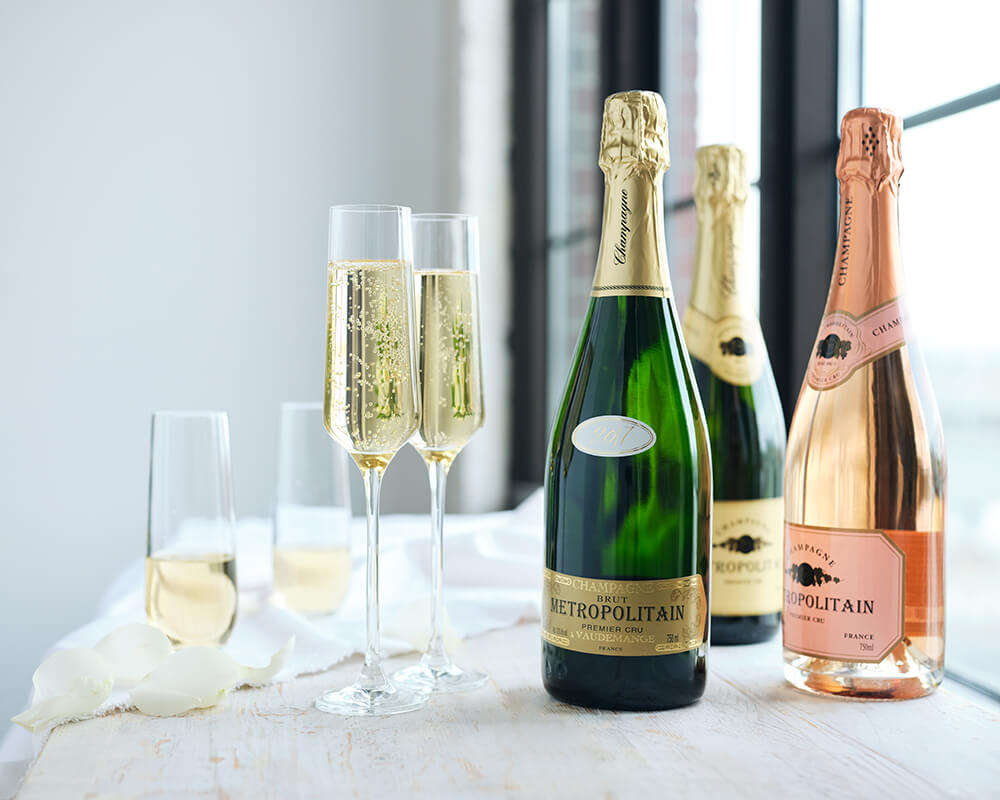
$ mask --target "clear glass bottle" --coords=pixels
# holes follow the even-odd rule
[[[904,301],[898,227],[901,120],[891,112],[861,107],[844,116],[837,170],[840,185],[840,231],[828,300],[790,429],[785,479],[786,521],[783,616],[785,676],[793,685],[809,691],[861,698],[898,699],[921,696],[933,690],[942,680],[944,648],[944,526],[946,467],[943,439],[936,405]]]

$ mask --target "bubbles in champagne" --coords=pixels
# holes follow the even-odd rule
[[[329,299],[327,341],[327,375],[325,390],[325,422],[330,433],[353,454],[391,454],[403,445],[415,427],[418,417],[410,321],[409,269],[406,263],[399,261],[337,262],[329,265]]]
[[[446,454],[450,461],[484,422],[483,388],[482,384],[477,276],[470,271],[422,270],[416,273],[419,356],[418,361],[423,413],[413,443],[423,454]]]

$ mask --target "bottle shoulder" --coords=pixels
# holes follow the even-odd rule
[[[943,527],[945,467],[943,440],[932,392],[918,388],[925,378],[906,346],[860,367],[847,380],[830,389],[818,390],[804,382],[789,433],[785,475],[785,491],[789,521],[833,527],[939,530]]]
[[[570,442],[574,429],[588,419],[600,416],[617,416],[635,419],[654,430],[657,441],[655,449],[664,455],[673,448],[687,458],[701,446],[699,433],[704,430],[704,421],[689,361],[680,336],[676,315],[669,300],[643,297],[599,297],[592,300],[553,428],[550,458],[557,457]]]
[[[909,344],[878,359],[861,366],[845,381],[829,389],[817,389],[804,379],[789,431],[789,449],[791,457],[792,442],[806,443],[823,429],[839,420],[839,425],[844,431],[863,429],[899,442],[917,439],[927,440],[928,447],[944,446],[936,400],[919,351]]]

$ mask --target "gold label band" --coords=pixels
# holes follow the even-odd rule
[[[621,656],[652,656],[683,652],[698,648],[703,644],[706,630],[707,602],[704,581],[700,575],[661,580],[610,580],[572,576],[545,569],[543,581],[542,638],[548,643],[572,651],[598,655]]]
[[[621,170],[607,176],[601,242],[592,292],[593,297],[620,296],[646,296],[666,298],[671,296],[664,245],[663,214],[660,184],[662,172],[654,174],[637,167],[632,171]]]
[[[784,501],[782,497],[755,500],[729,501],[716,500],[713,504],[713,536],[711,598],[711,613],[715,616],[763,615],[779,612],[782,606],[782,574],[784,519]]]
[[[595,297],[614,296],[649,296],[666,298],[672,296],[668,287],[638,284],[614,284],[616,285],[593,286],[591,295]]]

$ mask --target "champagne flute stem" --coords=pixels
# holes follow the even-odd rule
[[[359,682],[363,686],[370,689],[386,687],[388,683],[380,665],[380,632],[378,570],[380,493],[382,473],[378,468],[370,467],[362,471],[366,496],[367,536],[366,584],[366,647],[364,664]]]
[[[435,669],[444,669],[449,666],[450,660],[444,645],[443,547],[443,532],[448,464],[442,460],[434,459],[427,462],[431,496],[432,552],[432,605],[431,636],[427,651],[423,659],[424,665]]]

